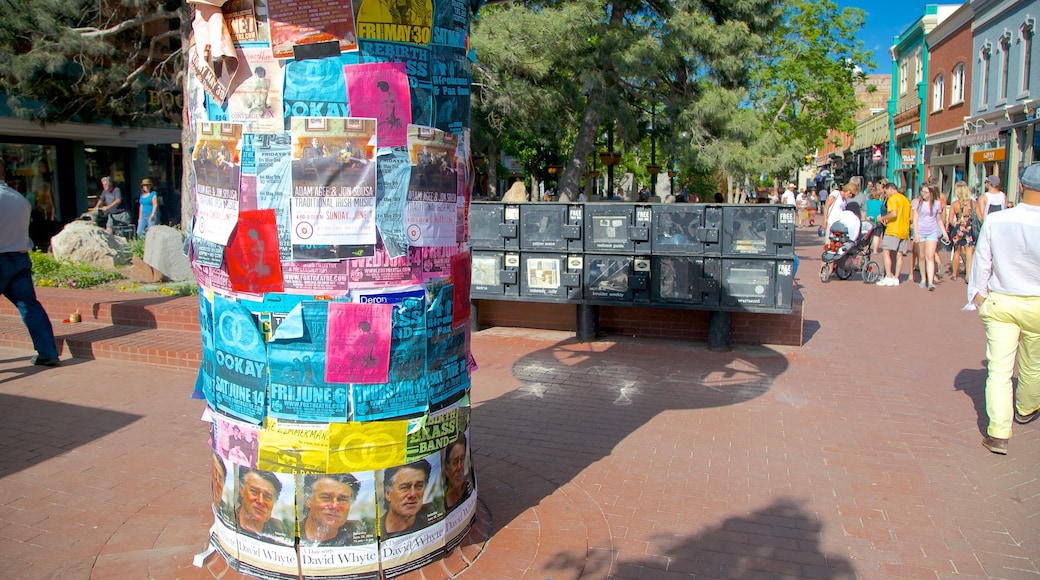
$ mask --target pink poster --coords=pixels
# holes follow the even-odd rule
[[[402,61],[392,63],[373,63],[345,66],[344,72],[351,117],[375,118],[377,122],[376,134],[378,147],[402,147],[407,145],[408,126],[411,121],[411,104],[406,66]]]
[[[365,304],[333,302],[329,304],[327,333],[325,381],[331,383],[379,384],[388,382],[393,304]]]
[[[471,256],[469,252],[461,252],[451,257],[451,264],[453,291],[453,318],[452,327],[457,328],[469,321],[471,308],[470,296],[471,274]]]

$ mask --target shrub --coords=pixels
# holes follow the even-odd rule
[[[33,266],[32,273],[36,286],[71,288],[88,288],[123,278],[122,274],[116,271],[99,268],[93,265],[81,263],[75,263],[69,260],[60,260],[49,254],[33,250],[30,255]]]
[[[133,255],[138,258],[143,260],[144,256],[144,249],[145,243],[144,238],[138,237],[132,239],[128,241],[129,248]]]

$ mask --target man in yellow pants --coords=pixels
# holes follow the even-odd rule
[[[1040,417],[1040,163],[1029,166],[1020,178],[1023,190],[1022,203],[1011,209],[992,214],[985,221],[977,243],[968,290],[968,300],[978,307],[980,317],[986,327],[988,372],[985,393],[989,423],[982,445],[995,454],[1007,454],[1012,422],[1026,424]],[[1018,356],[1018,388],[1014,391],[1012,381],[1016,352]]]

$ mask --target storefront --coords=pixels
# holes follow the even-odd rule
[[[957,142],[960,147],[969,149],[969,161],[967,181],[975,195],[979,195],[985,191],[983,184],[985,177],[989,175],[997,175],[1005,182],[1007,177],[1006,154],[1006,134],[1001,133],[1000,127],[983,121],[976,121],[982,124],[981,128],[969,122],[966,126],[973,132],[958,137]]]
[[[33,206],[32,238],[38,247],[49,247],[49,239],[66,224],[94,206],[100,191],[100,178],[108,174],[131,200],[135,200],[140,192],[139,181],[147,176],[158,184],[166,210],[165,223],[178,222],[181,178],[180,130],[169,128],[120,128],[97,124],[57,123],[45,126],[7,116],[0,109],[0,152],[3,156],[9,185],[24,194]]]
[[[897,115],[894,133],[896,158],[892,168],[892,178],[900,189],[909,197],[916,195],[917,186],[924,180],[920,173],[923,165],[923,149],[919,136],[919,122],[916,116],[919,108],[914,108]]]

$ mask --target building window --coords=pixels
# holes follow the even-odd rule
[[[915,55],[915,85],[921,83],[923,80],[923,58],[920,49]]]
[[[904,96],[907,92],[908,72],[908,65],[905,59],[900,63],[899,76],[899,94]]]
[[[979,102],[979,108],[986,108],[988,104],[988,100],[990,84],[990,59],[992,52],[992,44],[986,43],[982,48],[980,52],[981,71],[980,80],[981,86]]]
[[[1022,93],[1028,93],[1030,89],[1031,63],[1032,43],[1035,27],[1035,20],[1028,18],[1021,28],[1022,45],[1022,71],[1020,84]]]
[[[998,98],[998,102],[1006,101],[1008,92],[1009,72],[1009,67],[1010,63],[1009,59],[1011,39],[1010,33],[1005,33],[999,40],[1001,53],[1000,68],[1000,83],[998,87],[999,93]]]
[[[958,63],[953,69],[951,77],[951,105],[963,102],[964,98],[965,63]]]
[[[935,112],[940,111],[944,108],[945,92],[944,74],[939,74],[933,79],[932,111]]]

